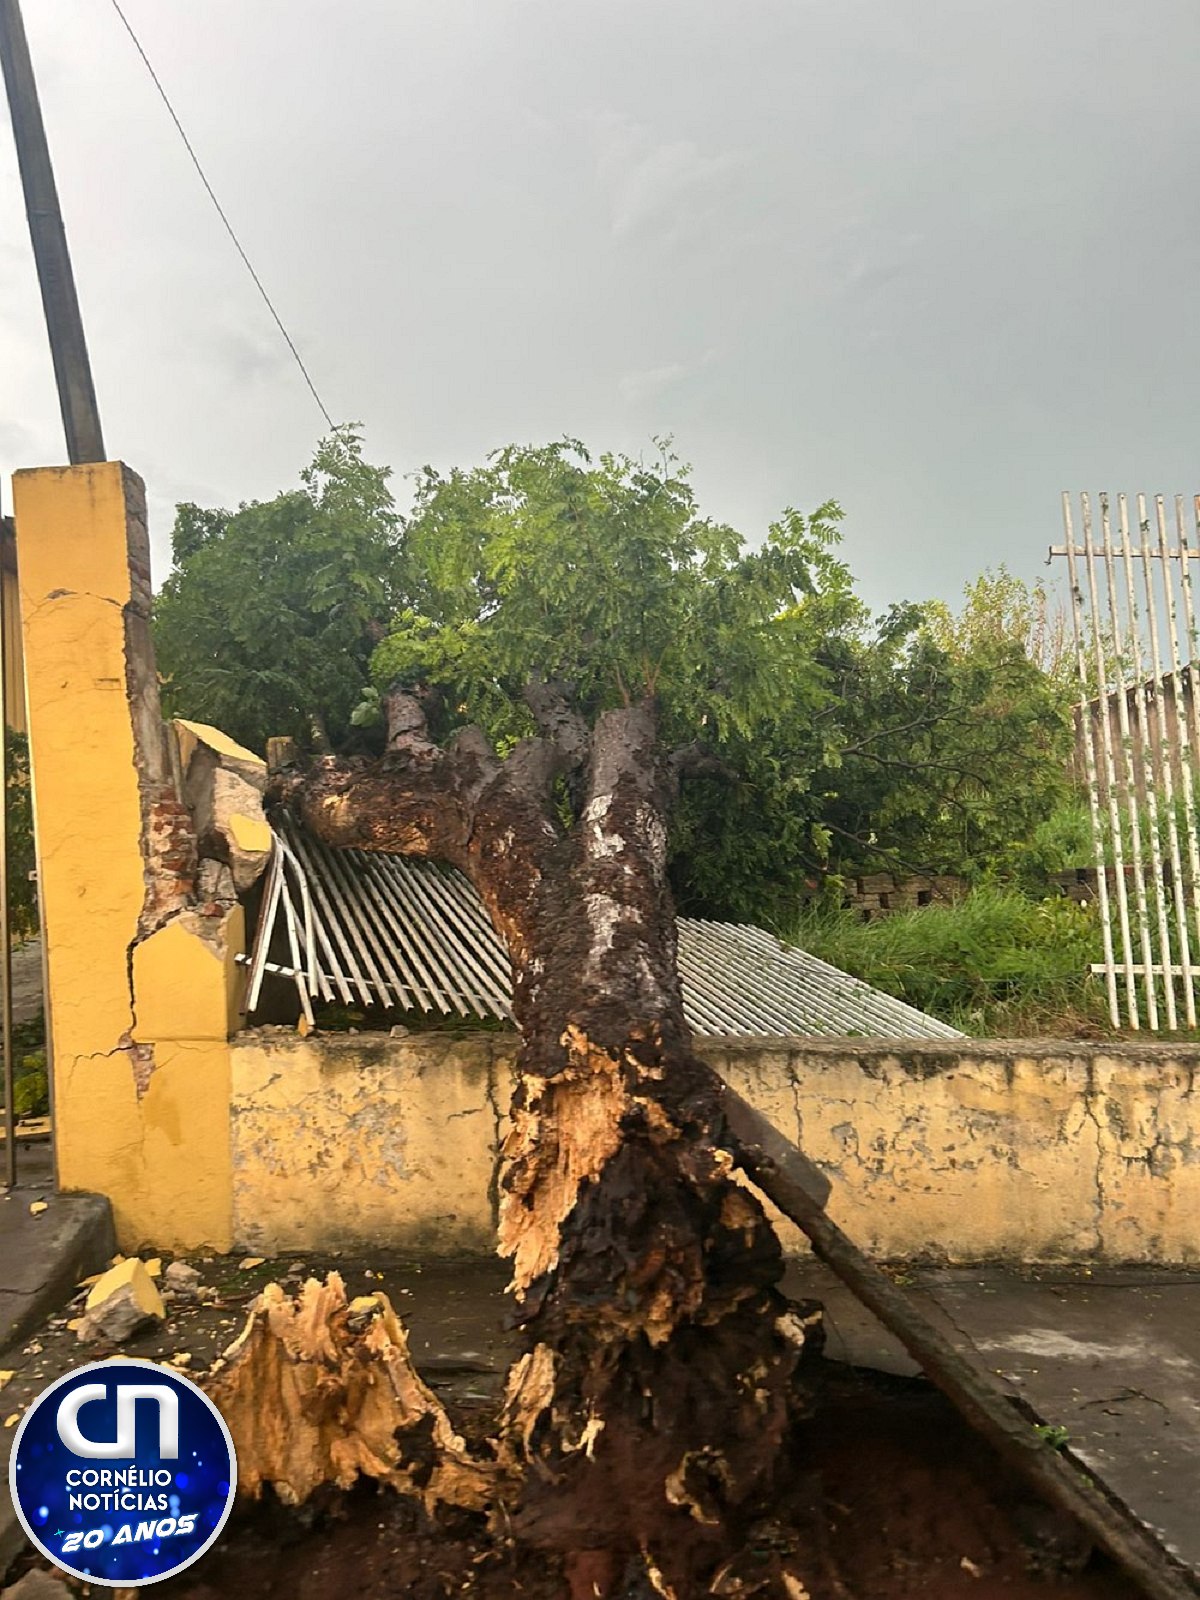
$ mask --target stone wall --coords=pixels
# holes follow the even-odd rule
[[[702,1052],[733,1085],[806,1149],[833,1180],[830,1213],[867,1251],[892,1260],[1200,1263],[1200,1055],[1166,1046],[845,1041],[731,1040],[703,1042]],[[498,1192],[498,1150],[503,1137],[515,1040],[506,1034],[296,1037],[289,1029],[258,1029],[233,1040],[231,1126],[234,1236],[239,1246],[257,1252],[391,1246],[421,1254],[490,1252]],[[804,1247],[795,1229],[782,1228],[787,1249]]]
[[[840,901],[842,909],[858,911],[865,921],[930,905],[951,903],[961,898],[968,890],[967,880],[951,875],[902,875],[884,872],[845,878]],[[817,885],[813,890],[800,896],[801,903],[806,906],[821,904],[825,892]]]

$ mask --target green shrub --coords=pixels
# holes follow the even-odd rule
[[[41,1116],[49,1113],[49,1092],[44,1017],[40,1012],[36,1017],[17,1025],[14,1030],[14,1109],[17,1117]]]
[[[867,922],[851,911],[805,915],[790,932],[790,942],[969,1034],[997,1037],[1044,1033],[1092,1036],[1108,1029],[1103,985],[1090,974],[1090,965],[1102,957],[1097,911],[1064,898],[1033,900],[1009,888],[983,887],[953,904],[932,906]]]

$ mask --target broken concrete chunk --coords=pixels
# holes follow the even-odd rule
[[[91,1342],[101,1339],[119,1343],[125,1341],[141,1328],[165,1319],[165,1308],[159,1292],[140,1259],[130,1258],[102,1275],[90,1291],[77,1334],[80,1342]]]
[[[267,866],[271,848],[271,834],[263,812],[261,797],[257,790],[238,774],[219,768],[213,771],[204,803],[196,813],[197,826],[205,849],[226,858],[236,889],[242,893],[255,883]]]
[[[237,892],[232,872],[224,862],[208,858],[200,862],[197,883],[197,894],[200,901],[205,903],[232,904],[237,898]]]
[[[193,818],[201,857],[226,865],[238,894],[252,887],[267,866],[271,848],[271,835],[261,802],[266,783],[266,763],[215,729],[196,723],[177,721],[172,724],[179,753],[184,800]],[[214,878],[213,887],[225,888],[225,884]],[[211,899],[227,898],[222,894],[212,894]]]
[[[197,764],[206,761],[223,766],[245,778],[263,793],[267,780],[267,767],[265,761],[214,726],[176,718],[171,725],[176,741],[185,783],[194,776],[193,769]]]
[[[183,1261],[174,1261],[168,1265],[163,1276],[163,1288],[177,1299],[184,1300],[196,1299],[200,1288],[201,1276],[197,1269]]]

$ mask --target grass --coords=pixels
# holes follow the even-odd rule
[[[980,887],[953,904],[931,906],[866,922],[853,912],[807,913],[786,934],[790,942],[971,1035],[982,1037],[1094,1037],[1111,1033],[1102,982],[1090,975],[1089,966],[1101,958],[1100,924],[1095,909],[1061,898],[1034,900],[1013,889]]]

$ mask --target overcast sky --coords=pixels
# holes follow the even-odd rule
[[[470,465],[498,444],[574,434],[596,447],[636,452],[667,431],[693,465],[704,508],[756,539],[783,506],[843,502],[847,555],[869,602],[956,595],[971,576],[997,562],[1038,577],[1064,488],[1200,490],[1200,95],[1200,7],[1192,0],[403,0],[122,0],[334,417],[365,422],[370,455],[402,472],[425,463]],[[216,217],[109,0],[24,0],[109,448],[147,477],[161,581],[175,500],[230,505],[293,485],[324,424]],[[61,461],[60,425],[10,139],[0,137],[0,373],[0,468]]]

